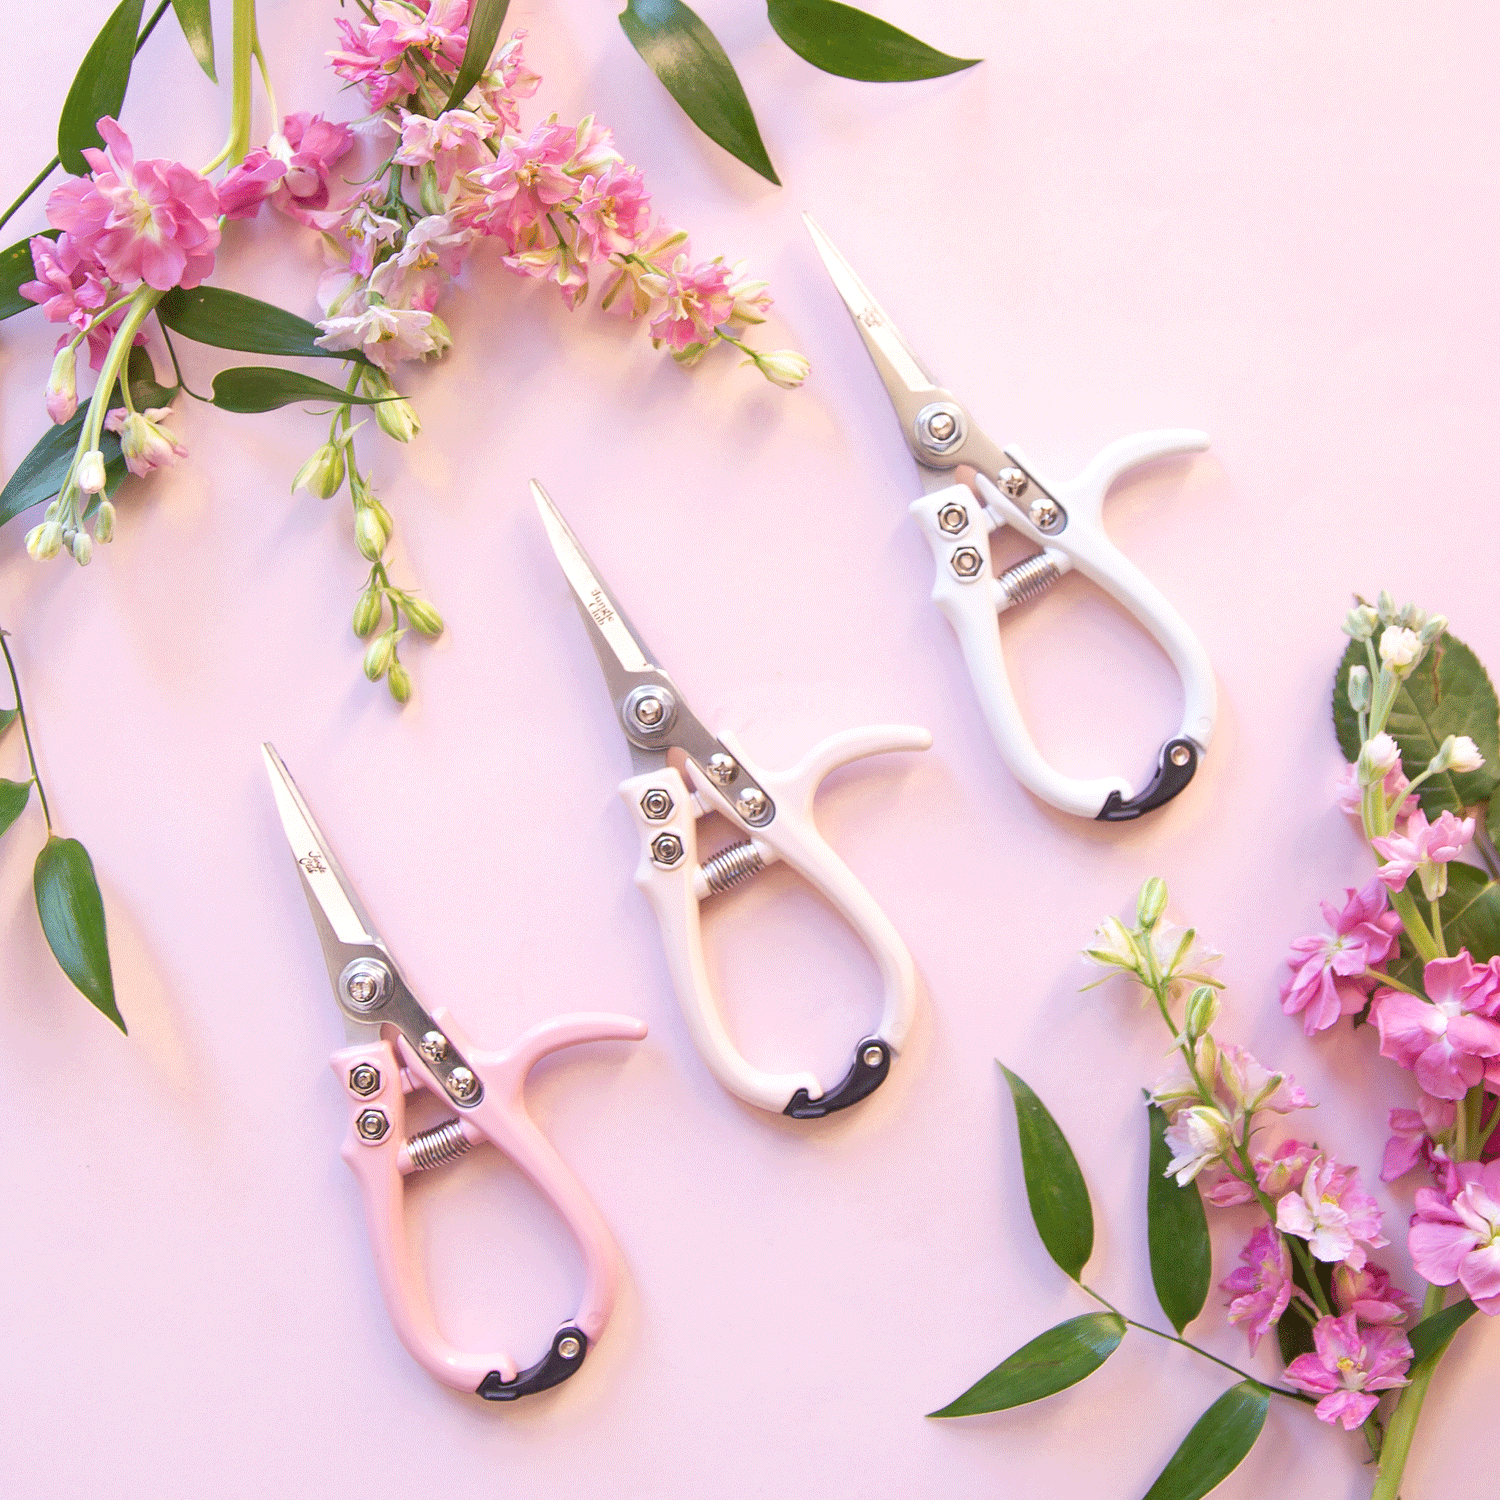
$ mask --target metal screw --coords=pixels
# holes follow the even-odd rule
[[[390,1127],[388,1117],[381,1109],[370,1108],[361,1112],[356,1119],[356,1130],[362,1140],[373,1143],[382,1140],[388,1132]]]
[[[567,1360],[571,1360],[577,1357],[581,1350],[581,1344],[578,1338],[571,1335],[560,1340],[557,1347],[557,1351],[560,1357]]]
[[[965,435],[962,411],[948,402],[938,402],[925,407],[916,416],[915,429],[918,440],[924,448],[935,453],[946,453],[957,447],[963,442]]]
[[[653,736],[665,730],[675,717],[676,700],[667,688],[651,684],[642,684],[631,691],[625,700],[624,713],[627,728],[645,736]]]
[[[479,1090],[479,1080],[469,1068],[460,1066],[453,1069],[449,1077],[449,1089],[458,1098],[464,1100],[472,1098]]]
[[[968,524],[967,508],[957,503],[947,503],[937,512],[937,519],[940,529],[951,536],[962,532]]]
[[[673,800],[665,790],[660,788],[651,788],[642,796],[640,807],[646,818],[652,821],[661,821],[669,817],[674,808]]]
[[[449,1040],[439,1031],[433,1030],[424,1034],[419,1044],[419,1049],[423,1056],[429,1063],[436,1064],[442,1061],[449,1051]]]
[[[658,725],[663,717],[664,709],[659,699],[652,697],[644,697],[634,706],[634,713],[638,722],[649,728]]]
[[[983,559],[978,550],[972,547],[961,547],[954,552],[951,559],[951,564],[955,573],[961,578],[970,579],[976,576],[983,568]]]
[[[928,430],[937,441],[945,442],[951,438],[956,428],[956,423],[950,413],[940,412],[931,417],[927,424]]]
[[[742,818],[753,824],[763,820],[769,809],[769,800],[759,788],[748,786],[741,790],[736,799],[736,808]]]
[[[1028,514],[1032,522],[1039,530],[1046,531],[1053,529],[1061,518],[1061,510],[1050,497],[1039,496],[1030,503]]]
[[[862,1059],[866,1066],[872,1068],[879,1066],[884,1058],[884,1049],[877,1044],[871,1044],[865,1048],[862,1054]]]
[[[660,865],[667,867],[673,866],[682,859],[684,851],[682,840],[674,833],[661,833],[654,839],[651,847],[653,860]]]
[[[710,776],[721,786],[729,785],[738,773],[739,768],[737,762],[725,752],[717,752],[709,757],[706,768]]]
[[[345,967],[340,976],[341,987],[347,1000],[356,1010],[367,1011],[377,1008],[390,994],[392,979],[391,970],[383,963],[375,959],[362,958],[354,960]]]
[[[1191,758],[1191,751],[1188,746],[1180,744],[1172,748],[1169,758],[1174,766],[1181,767],[1187,765]]]
[[[1028,484],[1028,478],[1022,470],[1012,467],[1008,467],[1001,470],[997,476],[1000,487],[1006,495],[1013,499],[1018,498],[1023,494]]]
[[[351,1068],[348,1078],[348,1085],[352,1093],[362,1097],[367,1097],[376,1093],[381,1085],[381,1077],[378,1069],[369,1063],[361,1063]]]

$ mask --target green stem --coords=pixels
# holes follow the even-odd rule
[[[164,294],[143,284],[133,296],[130,310],[116,332],[100,374],[80,436],[74,463],[85,453],[98,448],[103,425],[109,402],[135,337],[145,319]]]
[[[1443,931],[1440,904],[1439,899],[1433,899],[1428,902],[1431,916],[1431,929],[1434,941],[1440,952],[1446,952],[1445,941]]]
[[[1391,893],[1391,904],[1401,918],[1407,934],[1419,956],[1426,962],[1446,956],[1429,931],[1412,896],[1405,889]]]
[[[1370,968],[1366,968],[1361,976],[1363,979],[1376,981],[1379,985],[1396,989],[1419,998],[1427,999],[1423,992],[1404,983],[1388,973]]]
[[[1370,1500],[1398,1500],[1403,1473],[1429,1384],[1447,1344],[1410,1372],[1410,1383],[1402,1391],[1387,1427],[1378,1476]],[[1431,1286],[1424,1300],[1422,1316],[1426,1319],[1441,1309],[1444,1298],[1444,1288]]]
[[[21,693],[17,671],[7,641],[7,632],[0,628],[0,649],[4,655],[13,687],[17,716],[21,724],[29,764],[50,837],[52,833],[50,810],[37,764]]]
[[[233,0],[231,77],[232,81],[231,129],[221,151],[201,169],[205,175],[223,164],[238,165],[249,151],[251,137],[252,67],[258,45],[254,0]]]

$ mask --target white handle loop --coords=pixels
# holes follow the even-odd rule
[[[1022,717],[1006,671],[997,614],[1030,594],[1027,577],[1017,577],[1009,590],[997,581],[991,562],[990,535],[997,525],[1008,524],[1042,549],[1034,570],[1041,587],[1074,567],[1121,603],[1161,645],[1183,681],[1184,706],[1179,736],[1167,745],[1193,766],[1212,738],[1218,695],[1210,661],[1189,626],[1156,586],[1112,544],[1102,524],[1103,500],[1112,483],[1131,467],[1155,458],[1205,449],[1209,440],[1204,433],[1186,428],[1137,433],[1104,447],[1075,480],[1056,485],[1040,476],[1015,447],[1008,454],[1041,484],[1067,514],[1065,529],[1053,536],[1040,531],[1027,514],[982,473],[974,476],[983,509],[966,486],[958,485],[923,496],[911,506],[932,548],[937,569],[932,597],[955,630],[991,732],[1016,777],[1038,797],[1065,811],[1091,819],[1109,815],[1106,808],[1132,803],[1132,784],[1119,776],[1086,779],[1064,776],[1043,760]],[[1192,741],[1193,750],[1174,750],[1180,741]]]
[[[908,1034],[916,1005],[916,974],[910,955],[889,919],[816,828],[812,807],[818,786],[833,769],[878,752],[928,749],[932,738],[926,730],[909,726],[877,726],[847,731],[824,740],[787,771],[765,771],[748,760],[730,735],[721,739],[775,805],[775,817],[763,828],[748,828],[718,786],[703,777],[691,794],[681,774],[673,768],[630,778],[619,789],[642,835],[642,854],[635,878],[655,909],[680,1006],[695,1044],[718,1081],[736,1096],[772,1112],[790,1112],[799,1095],[816,1102],[827,1092],[811,1072],[771,1074],[752,1066],[736,1048],[708,976],[702,945],[699,903],[714,887],[699,864],[697,820],[710,807],[749,837],[746,874],[779,859],[797,872],[843,915],[873,954],[882,978],[884,1002],[877,1040],[888,1048],[879,1062],[880,1076]],[[863,1097],[856,1080],[849,1099]],[[862,1066],[857,1057],[851,1080]]]

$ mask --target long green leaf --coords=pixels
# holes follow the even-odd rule
[[[39,236],[29,236],[0,252],[0,321],[39,305],[19,294],[19,286],[35,279],[35,270],[30,248],[31,239],[37,237],[56,239],[61,231],[55,229],[40,231]]]
[[[801,57],[824,71],[852,79],[875,82],[908,81],[942,76],[974,66],[980,59],[963,59],[937,51],[913,36],[864,11],[832,0],[768,0],[769,21],[783,41]]]
[[[1290,1304],[1277,1322],[1278,1343],[1283,1363],[1289,1363],[1300,1354],[1314,1352],[1311,1324]],[[1336,1302],[1332,1282],[1333,1267],[1331,1263],[1314,1260],[1314,1266],[1325,1304],[1332,1307]],[[1293,1256],[1293,1284],[1314,1300],[1311,1286],[1301,1260]]]
[[[209,285],[189,290],[174,288],[157,303],[157,315],[171,330],[197,342],[217,347],[270,355],[342,359],[367,364],[371,363],[360,351],[329,351],[313,342],[321,334],[317,326],[288,311],[243,294]]]
[[[58,154],[64,169],[76,176],[89,171],[81,150],[102,145],[96,122],[104,116],[117,117],[127,90],[143,8],[143,0],[121,0],[95,39],[78,71],[63,106],[58,129]]]
[[[1270,1394],[1266,1387],[1247,1379],[1224,1393],[1197,1421],[1147,1493],[1143,1500],[1201,1500],[1237,1467],[1256,1442],[1265,1424]]]
[[[51,835],[38,856],[34,870],[34,890],[42,928],[61,969],[86,998],[124,1032],[126,1027],[115,1000],[103,904],[89,855],[80,842]]]
[[[1029,1086],[1001,1063],[1015,1106],[1017,1128],[1028,1200],[1039,1235],[1052,1258],[1067,1275],[1077,1281],[1093,1248],[1093,1215],[1088,1191],[1072,1150],[1056,1122]]]
[[[1412,1364],[1413,1368],[1441,1351],[1464,1323],[1479,1310],[1471,1298],[1465,1298],[1459,1302],[1421,1321],[1411,1328],[1409,1336],[1413,1352]]]
[[[5,833],[24,809],[29,799],[32,781],[18,782],[0,778],[0,836]]]
[[[778,187],[781,183],[766,151],[752,110],[728,55],[700,17],[680,0],[630,0],[618,19],[628,38],[693,122],[714,141]]]
[[[1465,948],[1476,962],[1483,963],[1500,953],[1500,887],[1477,867],[1456,861],[1448,864],[1448,890],[1439,902],[1446,945],[1451,953]],[[1424,962],[1403,937],[1401,957],[1389,966],[1394,977],[1411,987],[1422,988]],[[1421,888],[1414,876],[1409,887],[1415,895]]]
[[[18,719],[18,709],[13,708],[9,709],[0,709],[0,736]]]
[[[1123,1318],[1112,1312],[1095,1312],[1073,1318],[1051,1328],[1016,1351],[947,1406],[928,1414],[932,1418],[949,1418],[1002,1410],[1043,1399],[1079,1382],[1098,1369],[1120,1344],[1127,1330]]]
[[[371,405],[397,398],[389,397],[364,397],[299,372],[265,366],[231,367],[214,376],[212,401],[221,409],[238,413],[256,413],[274,409],[302,400],[330,401],[336,404],[354,404]]]
[[[1485,764],[1471,773],[1446,772],[1432,778],[1416,791],[1424,811],[1432,819],[1445,810],[1455,812],[1489,798],[1500,783],[1500,702],[1483,666],[1468,646],[1449,633],[1398,689],[1387,727],[1402,748],[1404,774],[1413,779],[1424,770],[1447,735],[1469,735],[1485,758]],[[1348,702],[1346,686],[1349,666],[1368,662],[1364,643],[1351,641],[1340,663],[1335,682],[1333,712],[1339,743],[1347,760],[1356,760],[1359,749],[1357,717]]]
[[[1195,1182],[1181,1187],[1165,1173],[1172,1154],[1165,1140],[1166,1112],[1154,1104],[1148,1107],[1150,1142],[1147,1193],[1148,1243],[1153,1284],[1162,1309],[1178,1333],[1202,1312],[1211,1282],[1211,1247],[1202,1197]]]
[[[217,84],[210,0],[172,0],[174,10],[183,33],[197,61],[209,78]]]
[[[444,107],[445,111],[459,106],[484,72],[493,54],[510,0],[477,0],[469,20],[468,35],[459,71]]]

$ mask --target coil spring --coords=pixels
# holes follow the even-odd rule
[[[471,1142],[463,1135],[461,1123],[456,1117],[411,1137],[406,1142],[406,1149],[414,1171],[425,1171],[462,1156],[471,1148]]]
[[[1000,588],[1011,605],[1020,605],[1037,597],[1053,585],[1061,575],[1056,563],[1044,552],[1038,552],[1005,570],[997,579]]]
[[[764,861],[752,842],[746,840],[728,846],[703,863],[701,868],[710,892],[721,892],[753,876],[764,868]]]

